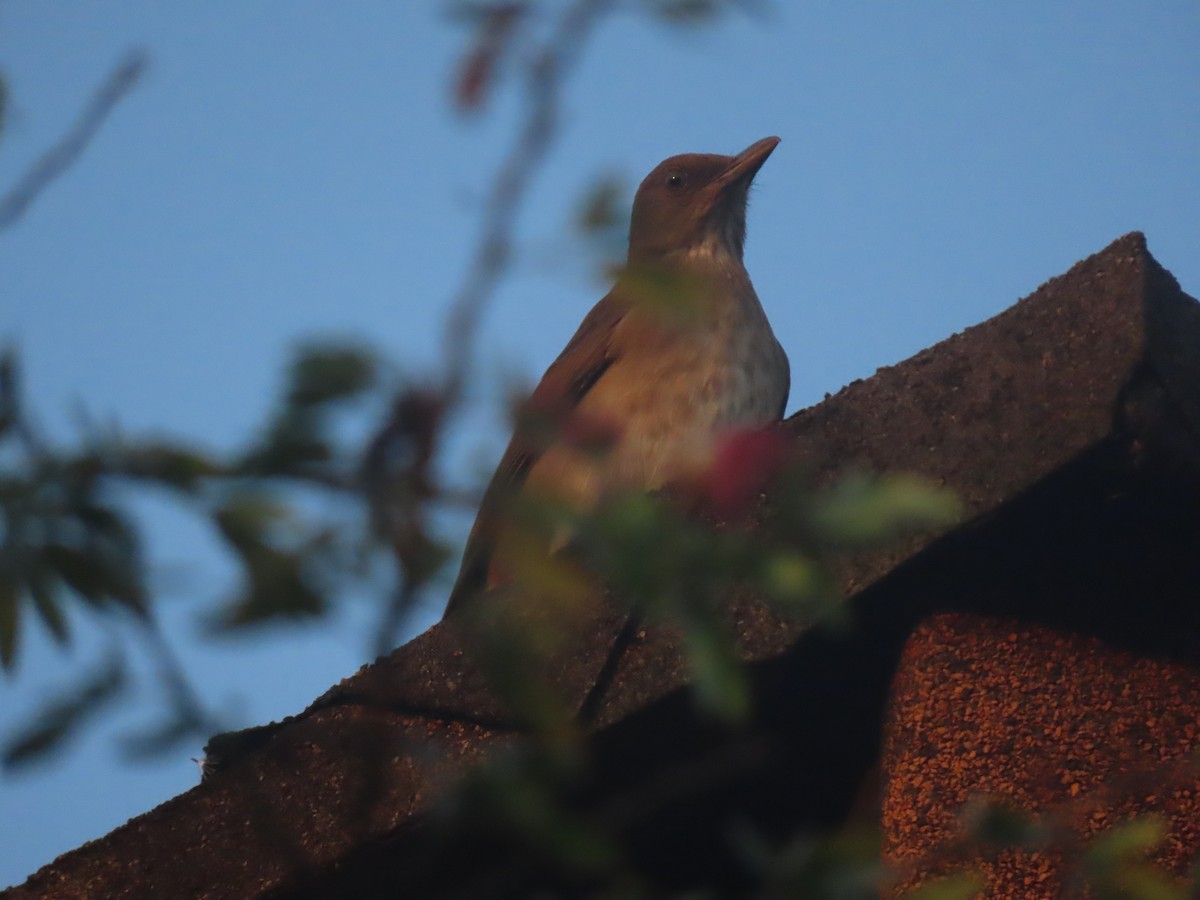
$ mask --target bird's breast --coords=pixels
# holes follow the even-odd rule
[[[681,327],[665,328],[631,319],[620,356],[578,405],[581,415],[609,423],[619,437],[608,453],[592,457],[566,446],[552,445],[530,471],[528,487],[553,493],[578,504],[592,506],[606,491],[618,489],[652,490],[705,469],[712,459],[714,438],[728,430],[764,425],[780,417],[789,387],[788,362],[749,283],[747,292],[720,299],[713,314]]]

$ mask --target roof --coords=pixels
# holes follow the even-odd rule
[[[1108,637],[1115,631],[1132,651],[1164,650],[1161,626],[1139,646],[1127,624],[1130,597],[1148,603],[1126,576],[1140,558],[1116,553],[1124,541],[1097,529],[1121,524],[1100,501],[1113,490],[1141,497],[1146,554],[1164,525],[1152,512],[1167,498],[1183,503],[1200,419],[1200,308],[1151,257],[1141,234],[1121,238],[1002,313],[845,389],[787,420],[786,427],[824,480],[859,467],[920,473],[957,490],[966,508],[965,524],[844,561],[839,572],[856,625],[847,631],[809,630],[778,619],[751,596],[730,600],[740,648],[750,661],[758,711],[749,731],[733,737],[696,716],[685,690],[687,674],[677,633],[666,627],[622,635],[623,617],[611,607],[597,608],[552,673],[558,691],[579,703],[589,694],[617,638],[631,638],[595,707],[594,780],[580,790],[580,804],[627,797],[625,830],[648,870],[667,884],[734,883],[742,876],[716,823],[735,808],[769,835],[840,823],[854,812],[878,819],[877,795],[863,790],[888,735],[884,790],[888,852],[898,860],[925,854],[941,834],[904,826],[919,809],[903,791],[916,760],[944,757],[903,741],[917,704],[954,703],[931,689],[938,670],[919,667],[946,626],[936,613],[997,616]],[[442,623],[336,686],[297,717],[210,744],[218,771],[197,787],[47,865],[6,897],[119,895],[232,897],[455,893],[471,879],[501,872],[511,886],[539,883],[538,860],[511,860],[496,845],[438,845],[420,817],[432,798],[477,761],[520,738],[453,623]],[[1087,594],[1059,578],[1065,562],[1092,571],[1090,534],[1111,558],[1110,615],[1095,615]],[[1195,584],[1195,564],[1166,552],[1151,560],[1180,585]],[[663,794],[661,784],[690,766],[710,773],[697,790]],[[1021,581],[1017,575],[1037,537],[1046,539],[1038,582]],[[1073,506],[1098,515],[1072,544],[1068,518],[1049,514]],[[1198,526],[1167,516],[1181,536],[1167,543],[1177,552]],[[899,699],[887,706],[894,678]]]

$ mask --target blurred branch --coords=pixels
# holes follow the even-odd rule
[[[491,185],[482,216],[482,227],[466,276],[451,301],[444,334],[444,373],[433,428],[439,432],[462,400],[469,380],[481,314],[505,274],[512,257],[518,212],[557,132],[564,86],[585,45],[606,14],[632,8],[618,0],[575,0],[551,23],[544,39],[534,45],[523,61],[525,100],[516,136]],[[376,514],[377,533],[394,542],[400,577],[379,633],[379,649],[389,649],[392,638],[433,572],[431,561],[441,564],[445,559],[428,551],[435,546],[427,532],[421,507],[443,495],[425,467],[394,460],[411,459],[388,445],[404,446],[411,436],[399,412],[405,404],[401,396],[390,419],[382,424],[364,462],[365,489]],[[455,84],[455,99],[461,110],[472,112],[482,107],[499,74],[502,62],[513,56],[522,24],[536,12],[536,4],[511,0],[459,3],[451,8],[457,16],[476,27],[475,38],[463,57]],[[642,10],[670,21],[700,21],[734,0],[686,0],[682,3],[659,0],[645,3]],[[408,484],[403,515],[379,516],[379,508],[397,503],[387,495],[387,485]]]
[[[512,255],[514,222],[536,171],[551,144],[558,121],[562,89],[572,65],[579,60],[581,48],[601,18],[613,5],[613,0],[577,0],[568,7],[539,51],[535,54],[526,71],[528,104],[523,124],[491,188],[483,219],[482,231],[466,278],[453,300],[445,333],[446,377],[444,391],[448,406],[460,399],[469,374],[480,314],[503,274]]]
[[[446,494],[436,481],[429,465],[447,419],[462,399],[474,356],[475,339],[482,311],[504,275],[512,255],[516,216],[555,134],[563,85],[586,40],[614,0],[576,0],[562,14],[543,43],[533,52],[525,71],[527,100],[523,123],[491,186],[479,238],[466,276],[451,304],[444,335],[445,368],[442,382],[437,391],[410,389],[397,396],[391,415],[379,428],[364,457],[362,479],[377,535],[392,545],[399,577],[377,632],[376,650],[380,655],[392,649],[404,619],[447,556],[428,532],[424,507]],[[497,62],[510,46],[520,21],[530,12],[531,4],[497,2],[462,6],[459,12],[481,27],[474,46],[469,49],[456,85],[459,105],[476,110],[496,76]]]
[[[392,651],[404,620],[419,598],[421,589],[435,576],[449,555],[431,535],[428,520],[428,505],[439,498],[433,466],[436,459],[446,408],[440,395],[434,391],[412,388],[395,397],[389,420],[368,447],[361,470],[361,479],[374,535],[390,549],[397,564],[397,583],[390,596],[376,633],[375,650],[377,657]]]
[[[8,99],[8,91],[7,82],[3,71],[0,69],[0,136],[2,136],[7,123]]]
[[[79,158],[118,103],[125,98],[143,75],[147,65],[147,58],[143,53],[136,51],[131,53],[116,67],[99,87],[71,129],[52,147],[41,156],[9,192],[0,198],[0,232],[16,223],[43,190],[66,171]]]
[[[126,490],[163,489],[195,515],[210,521],[240,565],[240,585],[219,618],[230,628],[315,617],[326,612],[328,597],[340,586],[355,579],[369,548],[358,546],[358,533],[304,513],[313,489],[342,493],[359,488],[353,455],[337,439],[336,417],[378,388],[376,357],[364,348],[339,343],[307,346],[296,355],[276,417],[248,448],[223,458],[190,445],[158,439],[131,440],[115,432],[86,432],[80,446],[60,447],[39,436],[21,394],[21,371],[15,352],[0,352],[0,669],[11,675],[18,663],[21,630],[33,627],[33,613],[61,646],[70,643],[70,606],[84,605],[107,621],[131,614],[139,641],[154,665],[168,715],[161,722],[125,742],[133,756],[143,756],[223,727],[189,677],[177,651],[155,618],[155,599],[142,550],[143,523],[126,502]],[[90,718],[94,679],[85,678],[51,718],[36,710],[6,743],[18,749],[1,755],[22,759],[45,753],[72,736]]]

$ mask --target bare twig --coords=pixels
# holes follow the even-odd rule
[[[439,414],[432,427],[439,432],[444,428],[447,416],[459,407],[469,377],[479,319],[485,306],[504,275],[512,255],[513,232],[520,207],[555,135],[564,83],[585,42],[602,17],[615,4],[613,0],[577,0],[565,10],[527,65],[527,102],[524,120],[491,186],[483,217],[482,230],[467,274],[451,303],[444,336],[445,369],[438,399]],[[398,475],[423,486],[416,496],[419,508],[432,499],[444,502],[448,493],[440,486],[435,487],[426,463],[419,465],[409,462],[407,473],[379,471],[391,454],[379,452],[391,435],[408,433],[397,412],[383,424],[366,457],[364,488],[371,500],[372,485],[381,486],[383,499],[394,488]],[[399,580],[377,633],[377,652],[390,650],[396,634],[429,575],[412,572],[412,563],[399,549],[404,524],[388,516],[397,546]],[[407,510],[407,518],[424,521],[421,508]],[[416,529],[418,536],[424,536],[424,525]],[[438,439],[436,433],[430,436],[430,445]]]
[[[527,89],[529,101],[525,120],[491,188],[484,214],[482,232],[470,269],[451,306],[444,338],[447,363],[444,392],[447,405],[455,406],[468,379],[479,318],[484,307],[504,273],[512,254],[512,233],[518,211],[531,182],[552,141],[557,124],[563,85],[572,65],[579,59],[581,47],[605,12],[614,5],[612,0],[578,0],[569,6],[529,66]]]
[[[12,226],[27,210],[40,193],[53,181],[67,171],[87,147],[101,126],[116,106],[134,87],[146,69],[147,59],[143,53],[134,51],[125,58],[99,87],[71,129],[52,147],[40,157],[10,191],[0,198],[0,231]]]

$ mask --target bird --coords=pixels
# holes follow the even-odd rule
[[[505,545],[513,533],[512,510],[516,497],[542,497],[587,512],[615,491],[650,492],[698,474],[711,459],[714,441],[724,432],[766,426],[782,417],[790,387],[789,359],[773,332],[743,262],[748,194],[755,176],[781,140],[773,136],[761,139],[734,156],[692,153],[669,157],[653,169],[636,191],[631,213],[627,259],[611,290],[589,312],[565,348],[546,371],[523,408],[533,414],[518,417],[514,432],[483,497],[444,616],[449,618],[474,605],[488,589],[512,581],[512,554],[529,550]],[[560,536],[539,549],[548,556],[568,541]],[[597,435],[602,451],[588,445]],[[547,434],[546,417],[557,423]]]

